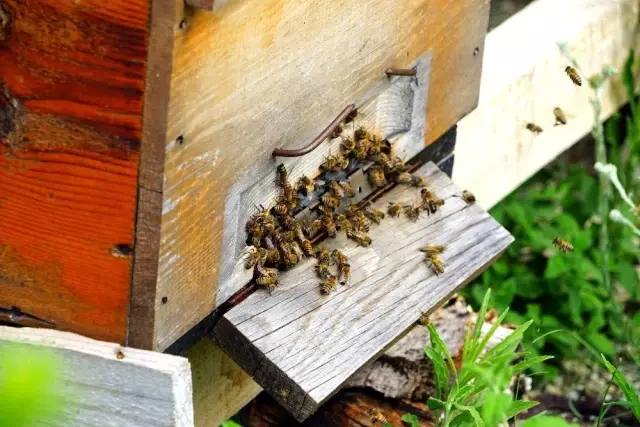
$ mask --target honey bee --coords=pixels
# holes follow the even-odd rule
[[[256,279],[256,284],[263,287],[266,287],[269,293],[271,294],[273,290],[278,284],[277,277],[276,277],[269,275],[262,275]]]
[[[345,118],[344,123],[346,124],[350,123],[354,121],[358,114],[357,109],[355,109]]]
[[[314,236],[322,230],[323,226],[322,222],[320,219],[316,219],[311,221],[306,222],[304,226],[302,227],[305,235],[310,238]]]
[[[351,268],[349,263],[347,262],[343,262],[338,265],[339,273],[340,284],[343,285],[347,284],[350,280],[351,276]]]
[[[317,276],[321,278],[322,279],[326,279],[330,277],[331,275],[330,269],[328,264],[320,263],[319,263],[314,266]]]
[[[368,154],[373,156],[381,153],[385,154],[389,154],[391,150],[390,149],[391,146],[388,140],[382,140],[376,136],[374,134],[371,138],[369,146]]]
[[[427,327],[427,326],[431,324],[431,320],[429,316],[425,313],[423,312],[417,322],[418,325]]]
[[[321,293],[326,295],[331,293],[336,287],[337,280],[335,276],[331,275],[321,283]]]
[[[337,138],[342,134],[343,130],[342,126],[340,125],[338,125],[332,132],[330,135],[330,138],[333,139]]]
[[[321,168],[326,171],[337,172],[340,170],[340,166],[342,163],[342,156],[338,155],[330,155],[327,157],[325,157],[325,161],[322,163]]]
[[[337,249],[334,249],[331,254],[331,257],[339,264],[346,263],[348,262],[348,258],[342,252]]]
[[[444,205],[444,200],[437,198],[434,194],[424,188],[421,192],[422,205],[422,209],[426,210],[431,214],[435,214],[440,207]]]
[[[460,197],[464,200],[466,204],[471,205],[475,203],[476,201],[475,195],[469,191],[468,190],[464,190],[462,193],[462,196],[457,196],[455,197]]]
[[[389,202],[388,204],[387,213],[392,217],[399,217],[402,206],[400,203],[395,202]]]
[[[259,251],[260,259],[262,264],[267,264],[274,265],[280,262],[280,252],[276,249],[270,249],[260,248]]]
[[[530,131],[535,135],[539,135],[543,130],[541,127],[533,123],[527,123],[526,128],[526,129]]]
[[[309,178],[307,176],[303,175],[304,176],[300,177],[296,185],[296,190],[307,196],[311,194],[315,191],[315,185],[313,181]]]
[[[401,159],[398,157],[396,157],[393,162],[393,169],[396,171],[400,172],[404,172],[408,169],[407,168],[403,159]]]
[[[413,182],[413,177],[410,173],[406,172],[402,172],[396,177],[396,181],[398,184],[411,185]]]
[[[352,198],[356,196],[356,192],[355,191],[349,182],[345,181],[340,181],[339,184],[342,188],[347,197]]]
[[[564,240],[560,239],[556,237],[556,238],[553,239],[553,243],[561,252],[565,254],[569,252],[573,252],[574,251],[574,247],[568,242]]]
[[[285,268],[290,268],[299,263],[300,257],[296,252],[300,251],[299,245],[296,251],[294,248],[298,244],[286,244],[284,254],[284,256],[282,260],[284,264]]]
[[[340,146],[342,152],[345,156],[348,155],[354,151],[356,147],[356,145],[353,139],[348,137],[343,138],[343,141]]]
[[[431,255],[433,256],[427,256],[426,255],[425,260],[429,265],[432,271],[438,276],[443,273],[444,273],[444,265],[442,261],[435,255]]]
[[[313,247],[310,240],[306,239],[303,239],[300,243],[302,247],[304,254],[309,257],[313,256]]]
[[[356,141],[355,144],[355,148],[352,153],[357,160],[365,160],[367,157],[369,150],[369,140],[365,139],[361,139],[363,140]]]
[[[333,220],[333,216],[330,212],[326,212],[322,215],[321,220],[326,232],[327,232],[328,236],[333,238],[336,237],[337,233],[337,229],[335,224]]]
[[[553,112],[555,117],[555,122],[554,126],[556,126],[560,124],[562,125],[566,125],[567,123],[567,119],[566,115],[563,110],[559,107],[553,108]]]
[[[425,187],[427,184],[426,178],[422,176],[412,176],[412,180],[411,185],[415,187]]]
[[[381,220],[384,219],[385,216],[383,212],[379,210],[375,209],[368,205],[363,208],[363,211],[362,211],[366,218],[376,223],[376,224],[380,224]]]
[[[363,231],[368,232],[370,229],[371,222],[370,221],[363,213],[359,211],[357,214],[352,217],[352,223],[357,230],[359,231]]]
[[[568,65],[565,69],[566,74],[568,75],[571,80],[575,85],[580,86],[582,85],[582,80],[576,69]]]
[[[355,216],[359,214],[359,209],[356,204],[351,204],[347,206],[345,210],[345,213],[347,217],[351,217]]]
[[[289,175],[287,170],[283,164],[282,163],[277,166],[277,178],[276,182],[280,187],[284,188],[285,186],[289,185],[288,180]]]
[[[371,238],[365,233],[363,232],[352,230],[347,230],[346,234],[348,238],[353,240],[359,245],[365,247],[369,247],[372,242]]]
[[[343,215],[339,214],[337,218],[336,224],[340,230],[345,231],[353,229],[354,226],[353,226],[352,222]]]
[[[374,424],[378,423],[383,425],[387,423],[387,419],[386,418],[380,410],[376,408],[370,408],[368,412],[368,413],[371,417],[371,421],[373,425]]]
[[[442,245],[429,245],[418,249],[422,252],[427,254],[427,256],[431,256],[436,255],[443,253],[446,248],[446,246]]]
[[[327,193],[325,193],[321,198],[323,205],[327,208],[333,209],[337,208],[340,204],[340,199],[335,196],[331,194]]]
[[[367,138],[368,135],[366,130],[364,127],[360,126],[354,132],[354,139],[357,141],[359,141]]]
[[[420,205],[413,203],[415,204],[409,205],[405,205],[404,208],[404,212],[407,217],[411,220],[415,222],[419,218],[420,212]]]
[[[249,251],[246,263],[245,264],[245,268],[248,269],[254,268],[261,258],[259,251],[255,248],[253,248],[253,249]]]
[[[368,175],[369,181],[371,185],[377,188],[384,187],[386,184],[386,179],[383,170],[379,167],[373,166],[368,169]]]
[[[317,258],[319,263],[329,265],[331,262],[331,252],[325,248],[318,248],[315,253],[315,257]]]
[[[287,203],[283,202],[278,202],[273,208],[272,206],[271,212],[276,215],[284,216],[288,214],[289,210],[289,206]]]
[[[331,181],[329,184],[329,188],[330,187],[333,194],[337,199],[341,199],[345,197],[345,192],[343,188],[339,183],[335,181]]]
[[[382,166],[383,170],[388,173],[393,171],[394,165],[394,164],[390,159],[385,153],[379,153],[374,156],[373,156],[372,160],[379,165]]]

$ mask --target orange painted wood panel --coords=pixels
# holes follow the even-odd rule
[[[131,248],[134,242],[135,213],[142,128],[142,111],[149,22],[149,0],[5,0],[0,5],[0,309],[9,310],[16,306],[22,313],[39,318],[61,330],[68,330],[102,340],[124,342],[126,337],[131,271]]]

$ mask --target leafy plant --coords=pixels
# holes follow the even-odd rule
[[[490,339],[507,315],[507,310],[498,318],[485,336],[481,335],[484,318],[487,310],[491,292],[488,290],[483,301],[475,327],[468,330],[463,349],[461,367],[457,368],[447,348],[432,324],[428,326],[432,348],[425,347],[426,356],[433,362],[435,375],[435,396],[429,397],[427,404],[436,415],[436,426],[451,427],[467,425],[488,426],[495,426],[536,405],[535,401],[514,400],[511,393],[507,392],[511,378],[529,368],[550,358],[552,356],[542,356],[532,357],[527,353],[517,353],[516,349],[531,322],[527,322],[513,331],[510,336],[483,354]],[[523,357],[522,361],[512,365],[512,360],[518,356]],[[406,420],[413,419],[410,415],[405,415]]]
[[[605,356],[601,354],[601,358],[602,362],[612,376],[608,386],[603,395],[600,412],[598,419],[597,426],[600,426],[603,418],[610,407],[616,405],[629,407],[636,418],[640,423],[640,398],[637,391],[629,384],[625,376],[607,360]],[[615,382],[621,390],[626,400],[621,402],[606,402],[606,397],[610,387],[613,382]]]

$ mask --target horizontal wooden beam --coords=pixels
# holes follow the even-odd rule
[[[47,420],[46,424],[54,426],[85,425],[134,426],[165,426],[190,427],[194,425],[193,418],[192,389],[190,365],[185,358],[154,352],[123,347],[118,344],[93,340],[76,334],[51,330],[0,326],[0,353],[21,344],[49,350],[53,356],[62,361],[61,366],[62,387],[56,390],[67,406],[63,410],[63,417],[57,421]]]
[[[631,47],[640,48],[640,41],[635,33],[639,4],[637,0],[608,0],[604,1],[580,0],[537,0],[493,30],[486,36],[479,105],[474,111],[459,122],[456,149],[456,163],[453,173],[454,181],[475,194],[481,207],[490,208],[565,150],[590,132],[593,125],[593,113],[588,99],[592,92],[588,86],[576,87],[564,72],[567,62],[555,42],[565,41],[585,72],[585,78],[601,71],[604,66],[611,65],[621,70]],[[616,77],[604,87],[602,94],[602,118],[608,118],[627,102],[620,78]],[[569,116],[567,126],[554,126],[554,107],[561,107]],[[537,137],[524,128],[527,122],[534,122],[545,130]]]

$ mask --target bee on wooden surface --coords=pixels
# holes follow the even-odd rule
[[[350,280],[351,276],[351,268],[349,263],[347,262],[343,262],[338,264],[339,276],[340,284],[343,285],[347,284]]]
[[[358,114],[358,113],[357,109],[355,109],[345,118],[344,123],[346,124],[350,123],[354,121]]]
[[[296,184],[296,189],[304,195],[306,196],[310,195],[314,192],[315,188],[315,184],[311,179],[304,175],[300,177]]]
[[[423,312],[422,312],[420,317],[418,321],[417,322],[418,325],[426,327],[432,323],[430,318],[429,315]]]
[[[343,127],[340,125],[338,125],[332,132],[330,135],[330,138],[333,139],[337,138],[341,135],[343,131]]]
[[[338,207],[340,205],[340,201],[339,198],[331,194],[327,193],[326,193],[322,195],[321,200],[323,204],[326,208],[334,209]]]
[[[554,126],[561,125],[566,125],[567,123],[567,117],[563,110],[559,107],[553,108],[553,112],[555,117],[555,121]]]
[[[323,229],[323,225],[321,220],[320,219],[316,219],[314,220],[305,222],[303,229],[304,234],[308,237],[311,238],[321,231]]]
[[[573,252],[574,251],[574,247],[570,243],[557,237],[553,239],[553,243],[561,252],[565,254],[569,252]]]
[[[344,192],[347,197],[352,198],[356,196],[356,193],[354,189],[349,182],[345,181],[340,181],[339,184],[342,188]]]
[[[368,232],[370,229],[371,221],[363,214],[364,213],[360,211],[350,219],[354,227],[357,231],[363,231]]]
[[[387,419],[386,418],[380,410],[376,408],[370,408],[368,412],[368,413],[371,417],[371,422],[374,424],[378,423],[383,425],[387,423]]]
[[[276,182],[279,186],[283,188],[288,185],[290,185],[288,181],[289,175],[287,170],[285,166],[282,163],[277,166],[277,178]]]
[[[314,266],[317,276],[321,278],[322,279],[326,279],[330,277],[331,275],[329,264],[319,263]]]
[[[403,159],[398,158],[400,157],[395,157],[395,159],[393,161],[393,169],[396,171],[400,172],[404,172],[408,169],[407,168]]]
[[[267,288],[268,292],[271,294],[273,290],[278,284],[277,277],[276,277],[269,275],[262,275],[256,279],[256,284],[263,287]]]
[[[426,178],[423,176],[412,176],[412,180],[411,184],[412,186],[420,188],[421,187],[425,187],[427,184]]]
[[[319,263],[329,265],[331,262],[331,253],[328,249],[324,248],[318,248],[315,252],[315,256],[317,259]]]
[[[303,239],[303,240],[299,242],[305,255],[309,257],[313,256],[313,246],[310,240],[306,239]]]
[[[296,265],[299,261],[301,257],[297,254],[300,250],[299,246],[295,242],[292,244],[287,244],[283,247],[287,249],[285,250],[283,259],[282,260],[284,264],[285,268],[290,268]],[[296,250],[294,248],[297,246]]]
[[[352,217],[356,215],[360,212],[359,208],[354,204],[350,204],[346,207],[345,212],[346,216],[348,217]]]
[[[367,138],[368,134],[365,128],[361,126],[354,131],[354,139],[357,141],[363,140],[363,139]]]
[[[259,247],[261,243],[263,235],[264,235],[262,228],[262,226],[258,224],[254,224],[250,232],[250,237],[249,242],[254,246]]]
[[[379,154],[390,154],[391,150],[391,145],[387,139],[383,140],[376,136],[374,134],[371,138],[369,146],[368,154],[373,156]]]
[[[580,86],[582,85],[582,79],[576,69],[568,65],[565,69],[566,74],[568,75],[571,80],[575,85]]]
[[[426,189],[421,190],[422,209],[426,210],[431,214],[435,214],[440,207],[444,205],[444,200],[437,197],[431,192]]]
[[[387,212],[390,216],[395,218],[399,216],[402,208],[402,204],[395,202],[389,202],[388,205]]]
[[[466,204],[471,205],[475,203],[476,201],[475,195],[469,191],[468,190],[464,190],[461,196],[456,196],[454,197],[459,197],[463,199],[464,200]]]
[[[415,203],[412,203],[414,204],[404,206],[404,212],[408,219],[409,219],[415,222],[419,218],[420,212],[420,205]]]
[[[539,126],[534,123],[527,123],[526,125],[526,129],[532,132],[536,136],[543,132],[543,129]]]
[[[325,280],[325,281],[321,283],[321,293],[326,295],[331,293],[336,287],[337,280],[335,276],[331,275]]]
[[[418,249],[422,252],[426,254],[429,256],[437,255],[443,253],[446,248],[446,246],[442,245],[428,245]]]
[[[347,230],[346,234],[348,239],[354,240],[357,244],[361,246],[366,247],[370,246],[372,242],[371,238],[364,232],[352,230]]]
[[[278,203],[274,206],[273,206],[271,210],[272,214],[277,215],[284,216],[288,214],[289,210],[289,206],[286,202],[282,201]]]
[[[333,194],[336,198],[341,199],[345,197],[345,192],[343,188],[339,183],[335,181],[331,181],[330,183],[329,181],[329,186]]]
[[[259,251],[261,263],[263,264],[275,265],[279,263],[281,258],[280,253],[277,249],[272,249],[260,248]]]
[[[433,256],[427,256],[426,255],[425,260],[429,265],[432,271],[438,276],[443,273],[444,273],[444,265],[442,261],[435,255],[431,255]]]
[[[371,185],[377,188],[383,187],[387,184],[383,169],[377,166],[373,166],[368,169],[368,178]]]
[[[383,168],[384,172],[389,173],[393,171],[394,169],[394,164],[391,160],[386,154],[382,153],[379,153],[374,156],[373,156],[372,160]]]
[[[406,172],[402,172],[396,177],[396,181],[398,184],[411,185],[413,182],[413,177],[410,173]]]
[[[333,237],[332,238],[336,237],[337,233],[337,228],[335,223],[333,219],[333,214],[330,212],[325,212],[322,216],[321,218],[322,224],[329,237]]]
[[[356,147],[356,145],[353,139],[349,137],[344,137],[342,142],[340,146],[341,152],[342,150],[343,155],[347,156],[348,155],[354,151]]]
[[[340,213],[337,217],[335,222],[337,226],[341,231],[345,231],[350,230],[354,228],[353,224],[348,218],[341,214]]]
[[[335,262],[339,264],[346,263],[348,262],[348,258],[342,252],[337,249],[334,249],[331,254],[331,256]]]
[[[325,157],[325,161],[321,164],[321,168],[326,171],[337,172],[340,170],[340,166],[342,163],[342,156],[340,155],[330,155],[327,157]]]
[[[368,139],[361,139],[363,140],[356,141],[355,144],[355,148],[352,153],[357,160],[364,160],[367,158],[369,151],[369,147],[370,143]]]
[[[254,268],[261,258],[261,255],[259,251],[255,248],[254,248],[248,252],[247,260],[245,264],[245,268],[248,269]]]
[[[362,211],[366,218],[376,223],[376,224],[380,224],[381,220],[384,219],[385,216],[383,212],[379,210],[373,208],[369,205],[368,205],[364,207]]]

